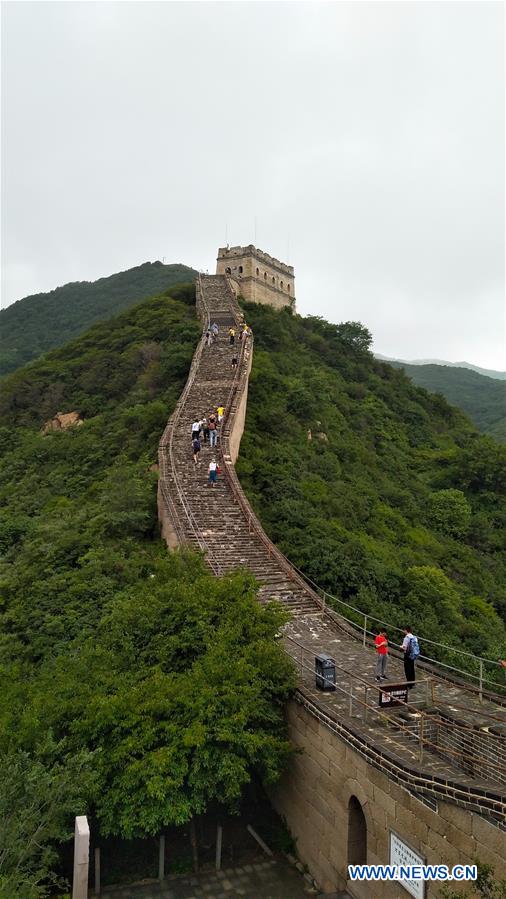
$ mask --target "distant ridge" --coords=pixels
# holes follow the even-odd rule
[[[463,410],[480,430],[500,442],[506,442],[506,384],[504,380],[485,375],[471,366],[459,367],[453,364],[438,364],[410,363],[394,360],[389,360],[375,356],[397,368],[402,368],[415,384],[433,393],[440,393],[452,404]]]
[[[482,368],[464,361],[460,362],[452,362],[444,360],[433,359],[411,360],[404,360],[397,358],[385,356],[375,352],[375,357],[383,361],[387,361],[400,363],[404,365],[436,365],[440,366],[462,368],[474,371],[484,376],[495,379],[502,380],[506,380],[506,371],[499,371]]]
[[[175,284],[194,281],[197,273],[193,268],[179,264],[165,265],[157,261],[148,262],[119,273],[90,282],[86,281],[71,282],[49,292],[28,296],[0,311],[0,375],[5,375],[54,348],[61,346],[77,336],[96,322],[105,320],[148,297],[160,294]]]

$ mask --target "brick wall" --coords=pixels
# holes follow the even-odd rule
[[[219,248],[218,253],[216,274],[223,274],[229,273],[234,282],[237,292],[243,295],[247,300],[272,305],[276,308],[292,305],[295,301],[294,273],[292,268],[251,245],[243,247]]]
[[[476,858],[495,867],[495,876],[506,878],[506,833],[501,827],[472,812],[451,803],[438,801],[436,811],[368,762],[356,751],[348,746],[297,702],[292,700],[287,710],[290,739],[299,750],[279,784],[271,790],[271,799],[297,841],[297,853],[325,892],[348,888],[349,894],[360,899],[406,899],[407,894],[402,886],[392,883],[374,883],[374,893],[370,885],[347,882],[348,844],[348,805],[352,795],[361,803],[367,824],[367,863],[382,864],[389,862],[389,831],[393,831],[430,864],[473,864]],[[427,884],[427,897],[437,897],[437,884]]]

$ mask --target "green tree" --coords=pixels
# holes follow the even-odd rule
[[[65,743],[56,744],[48,734],[35,753],[19,750],[0,753],[0,899],[36,899],[47,895],[51,886],[57,882],[53,870],[57,856],[56,845],[72,836],[74,815],[87,813],[86,797],[94,791],[93,755],[83,750],[68,757]]]
[[[452,537],[463,537],[468,531],[471,519],[471,507],[461,490],[453,489],[444,489],[431,494],[428,503],[428,515],[430,524],[437,530]]]
[[[335,331],[339,341],[353,349],[362,352],[369,351],[372,343],[372,334],[366,327],[359,322],[347,321],[336,326]]]

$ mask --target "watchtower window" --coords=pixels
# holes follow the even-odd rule
[[[259,268],[256,268],[256,275],[258,278],[259,274]]]
[[[272,283],[275,284],[275,278],[273,275],[272,279]]]
[[[283,289],[283,281],[281,281],[280,284],[280,288]]]
[[[367,864],[367,826],[365,816],[359,801],[353,794],[350,798],[348,808],[348,864]]]
[[[264,279],[266,282],[267,278],[267,273],[264,273]]]
[[[226,274],[231,275],[231,269],[232,268],[228,267],[226,269]]]
[[[290,283],[289,285],[288,283],[287,288],[288,293],[290,293]]]
[[[239,274],[242,274],[243,272],[243,266],[239,266],[238,269]]]

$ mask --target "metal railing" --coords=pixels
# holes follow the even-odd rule
[[[162,496],[170,513],[170,517],[180,542],[185,543],[185,537],[180,525],[176,507],[168,489],[168,475],[166,462],[167,452],[170,460],[170,471],[179,501],[196,540],[201,551],[207,554],[210,566],[215,574],[221,574],[221,568],[218,561],[214,558],[206,541],[201,532],[200,526],[187,502],[178,477],[178,468],[175,463],[173,442],[175,430],[195,379],[203,349],[204,337],[202,336],[193,357],[187,382],[165,429],[159,444],[160,485]],[[204,310],[209,325],[209,310],[205,303],[200,273],[197,279],[197,310],[200,303]]]
[[[371,701],[369,697],[380,692],[382,687],[336,664],[335,668],[340,674],[339,681],[318,673],[318,678],[326,682],[344,698],[347,712],[350,718],[357,717],[365,723],[376,718],[377,722],[387,726],[390,731],[394,731],[418,743],[417,751],[411,750],[413,757],[422,763],[426,749],[446,759],[464,772],[478,778],[492,779],[501,784],[506,784],[506,765],[503,761],[504,742],[501,735],[492,733],[487,729],[475,727],[452,720],[432,711],[427,711],[417,707],[410,723],[403,720],[397,714],[383,710]],[[307,662],[306,655],[314,659],[314,650],[288,635],[282,635],[295,648],[290,654],[298,667],[301,675],[306,671],[314,678],[315,668]],[[413,708],[425,701],[434,701],[434,691],[437,685],[432,678],[417,680],[417,688],[421,687],[426,699],[406,702],[398,698],[398,706],[406,711],[413,712]],[[401,755],[406,753],[407,746],[406,741],[396,746]],[[395,738],[390,734],[389,739],[395,743]]]
[[[452,665],[438,657],[434,657],[421,653],[419,657],[420,661],[435,665],[457,673],[460,677],[469,678],[476,682],[479,695],[483,698],[485,684],[500,689],[502,685],[484,676],[485,669],[487,665],[501,671],[500,661],[481,657],[467,651],[429,639],[420,634],[416,634],[421,644],[437,647],[447,654],[454,654],[470,660],[475,666],[476,674],[467,669]],[[357,624],[357,622],[340,610],[339,615],[357,630],[364,646],[367,646],[367,638],[373,638],[375,633],[367,626],[373,622],[379,626],[383,626],[400,634],[404,633],[403,629],[358,608],[325,590],[317,585],[294,564],[295,569],[312,588],[321,595],[325,608],[327,607],[329,599],[340,606],[350,610],[362,618],[362,624]]]

